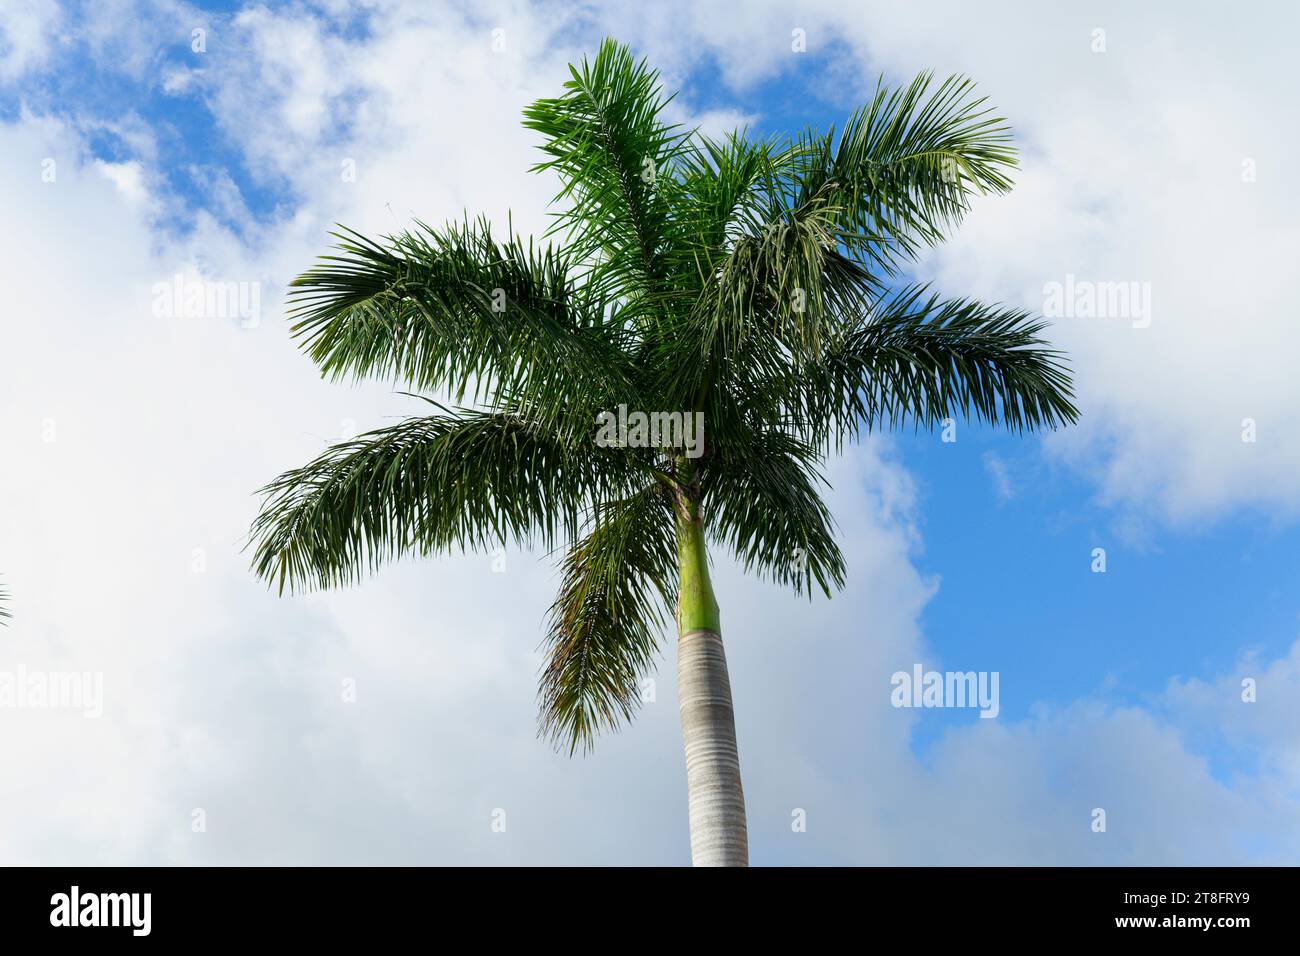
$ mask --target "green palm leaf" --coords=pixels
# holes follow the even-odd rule
[[[375,242],[348,230],[336,234],[338,251],[292,282],[290,297],[295,335],[328,377],[393,377],[419,389],[447,387],[457,401],[482,400],[494,405],[526,403],[552,426],[579,404],[590,412],[633,396],[625,332],[607,316],[606,304],[573,283],[571,258],[551,248],[538,248],[515,237],[502,245],[493,238],[490,226],[483,220],[436,229],[426,226]]]
[[[662,114],[671,98],[663,94],[657,73],[634,59],[627,48],[607,39],[594,59],[572,67],[564,96],[536,101],[524,111],[524,125],[544,135],[543,151],[551,158],[535,166],[534,171],[555,171],[562,182],[555,231],[564,233],[574,256],[593,263],[588,282],[592,290],[611,298],[624,297],[634,288],[641,302],[651,303],[666,291],[664,269],[673,212],[659,181],[671,181],[675,162],[687,136],[680,129],[663,121]]]
[[[412,419],[335,446],[304,467],[287,472],[263,489],[266,501],[253,530],[257,574],[281,587],[348,585],[384,562],[401,556],[508,541],[553,543],[559,531],[578,528],[585,509],[628,484],[628,464],[621,458],[576,455],[530,418],[508,412],[465,412]]]
[[[942,300],[923,286],[911,286],[878,304],[874,315],[849,328],[838,346],[807,367],[799,387],[804,406],[799,417],[813,440],[827,440],[837,445],[863,428],[893,427],[911,418],[916,425],[934,426],[949,418],[967,418],[1004,425],[1018,431],[1060,427],[1078,419],[1068,372],[1060,353],[1049,348],[1041,336],[1046,325],[1022,310],[986,306],[970,299]]]
[[[599,511],[591,531],[572,547],[565,558],[560,593],[551,609],[547,661],[541,681],[542,732],[571,753],[581,745],[589,749],[599,729],[616,727],[621,719],[630,719],[640,701],[640,680],[652,666],[663,618],[660,608],[674,599],[676,558],[673,541],[671,503],[662,486],[652,485],[625,499],[615,501]]]

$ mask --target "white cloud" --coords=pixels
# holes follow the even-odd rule
[[[167,70],[164,74],[162,82],[162,90],[169,95],[183,95],[191,91],[202,76],[203,71],[195,69],[178,67]]]
[[[141,165],[137,162],[109,163],[97,159],[94,164],[104,176],[111,181],[124,196],[133,203],[144,203],[148,197],[143,181]]]
[[[1006,463],[994,452],[988,451],[981,457],[986,471],[989,475],[998,498],[1004,502],[1009,500],[1015,495]]]
[[[62,17],[60,7],[52,0],[8,0],[0,9],[0,80],[13,80],[40,66],[51,54]]]

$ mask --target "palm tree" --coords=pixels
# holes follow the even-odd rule
[[[12,615],[7,609],[9,598],[9,591],[2,585],[0,585],[0,625],[7,624],[7,619],[11,619]]]
[[[342,443],[270,483],[252,535],[256,573],[283,589],[347,584],[396,557],[507,542],[563,547],[560,590],[551,610],[539,696],[542,732],[571,754],[634,715],[669,609],[675,606],[680,714],[685,745],[692,858],[697,865],[746,865],[747,831],[729,681],[706,545],[729,549],[745,567],[810,595],[843,586],[845,567],[823,499],[820,462],[865,430],[911,422],[930,427],[953,415],[1029,431],[1071,423],[1077,417],[1065,364],[1040,336],[1044,325],[1025,312],[937,294],[899,279],[901,267],[960,220],[972,194],[1007,191],[1016,157],[1007,126],[976,99],[968,79],[919,77],[902,89],[881,89],[839,132],[759,141],[737,134],[715,140],[668,124],[658,74],[610,40],[571,70],[563,94],[528,106],[524,124],[541,134],[546,158],[533,169],[557,174],[561,184],[553,229],[561,244],[495,236],[486,220],[469,220],[372,239],[342,228],[334,252],[294,281],[290,294],[295,336],[326,378],[390,377],[417,391],[446,390],[450,405]],[[692,452],[676,434],[648,442],[640,421],[612,442],[596,442],[597,427],[614,410],[703,414],[707,439]]]

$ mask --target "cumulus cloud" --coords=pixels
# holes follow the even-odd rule
[[[0,79],[11,80],[39,67],[51,55],[61,18],[61,11],[57,4],[48,0],[13,0],[0,9]]]

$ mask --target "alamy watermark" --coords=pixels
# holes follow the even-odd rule
[[[616,411],[603,411],[596,415],[597,432],[595,441],[599,447],[668,448],[682,448],[687,458],[696,459],[703,454],[704,432],[704,412],[656,412],[628,411],[628,405],[620,404]]]
[[[15,671],[0,671],[0,709],[50,709],[81,710],[84,718],[99,719],[103,712],[103,672],[50,672],[27,669],[23,664]]]
[[[897,671],[891,677],[891,704],[896,708],[979,708],[981,718],[996,718],[1000,710],[1000,672],[949,672],[927,671],[919,664],[914,664],[911,672]]]
[[[159,318],[206,319],[238,319],[242,328],[250,329],[259,326],[261,317],[261,283],[256,281],[214,281],[195,278],[188,279],[178,272],[171,280],[155,283],[152,288],[152,314]]]
[[[108,927],[129,928],[136,937],[149,936],[151,931],[151,892],[109,893],[82,892],[78,885],[72,885],[68,893],[55,893],[50,900],[51,910],[49,920],[51,927],[89,927],[93,928]]]
[[[1043,315],[1049,318],[1109,318],[1130,319],[1134,328],[1148,328],[1151,323],[1152,291],[1150,282],[1128,281],[1101,281],[1079,280],[1071,273],[1066,275],[1064,281],[1048,281],[1043,287]]]

